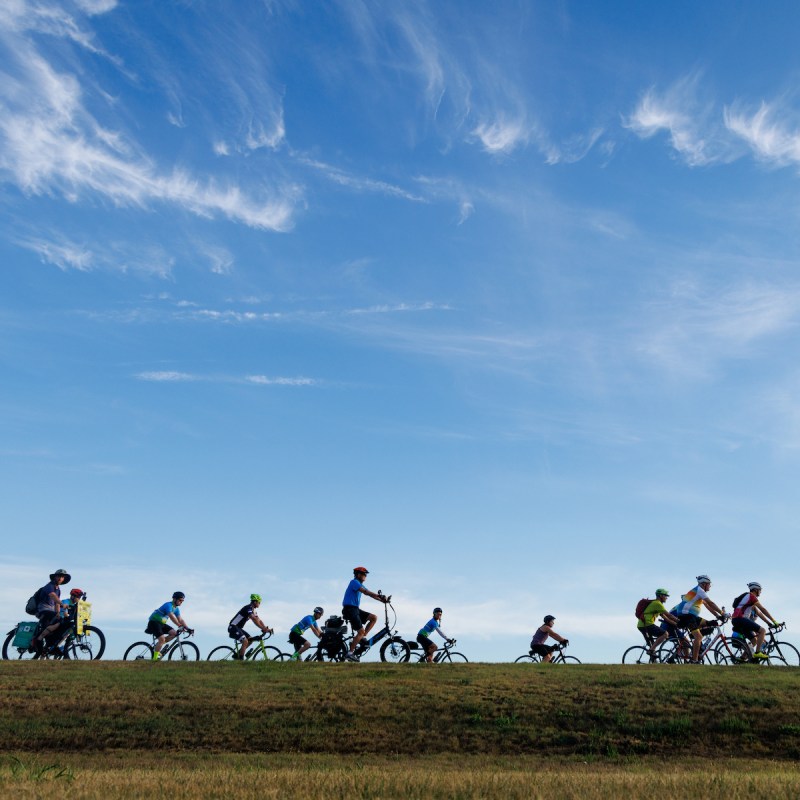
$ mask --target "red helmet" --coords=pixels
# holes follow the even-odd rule
[[[76,587],[71,590],[70,595],[72,597],[77,595],[81,595],[81,597],[84,593],[82,589]]]
[[[354,574],[357,573],[361,572],[366,574],[370,574],[366,567],[360,566],[358,566],[353,570]]]

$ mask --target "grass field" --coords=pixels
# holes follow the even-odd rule
[[[156,792],[172,797],[283,797],[295,791],[310,797],[643,797],[657,790],[730,797],[800,797],[800,670],[645,666],[454,665],[450,666],[361,664],[120,663],[1,662],[0,667],[0,792],[37,798],[68,787],[70,797],[140,797]]]

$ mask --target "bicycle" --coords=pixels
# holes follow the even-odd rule
[[[380,648],[380,661],[395,663],[407,662],[410,657],[410,651],[409,644],[399,635],[394,627],[397,621],[397,617],[394,607],[390,604],[391,596],[387,596],[384,605],[385,624],[383,628],[371,636],[362,638],[355,650],[355,654],[359,660],[375,645],[385,637],[389,637]],[[323,661],[341,661],[345,660],[349,651],[349,643],[353,637],[345,637],[344,632],[346,625],[341,625],[342,630],[338,644],[335,638],[324,642],[320,640],[315,653],[306,660]],[[394,615],[394,622],[390,626],[388,616],[390,607]],[[376,593],[383,598],[381,590]]]
[[[290,659],[290,654],[282,652],[277,647],[265,645],[264,640],[270,638],[271,633],[265,632],[257,636],[248,636],[250,643],[242,660],[249,661],[265,660],[270,661],[282,661]],[[213,648],[205,660],[234,660],[238,647],[224,645]]]
[[[706,632],[701,642],[698,662],[703,664],[730,665],[745,663],[752,660],[752,652],[746,642],[737,643],[736,639],[728,637],[724,630],[724,626],[731,618],[722,607],[723,616],[705,626]],[[675,635],[666,640],[658,650],[658,660],[662,663],[692,663],[693,645],[687,638],[683,629],[678,629]]]
[[[567,645],[563,643],[558,643],[553,651],[553,657],[549,663],[556,664],[581,664],[580,660],[573,656],[565,656],[563,652]],[[517,658],[514,663],[542,663],[543,656],[532,651]]]
[[[45,647],[42,653],[35,651],[29,642],[41,631],[41,624],[25,621],[18,623],[7,635],[2,648],[2,657],[6,660],[40,659],[99,660],[104,654],[106,642],[103,632],[98,628],[89,624],[91,620],[91,604],[80,600],[77,611],[69,626],[59,633],[58,640]]]
[[[754,641],[746,639],[735,632],[731,638],[732,648],[741,650],[741,659],[738,663],[755,662],[763,666],[794,667],[800,666],[800,652],[790,643],[777,641],[774,635],[786,629],[786,624],[782,623],[777,626],[771,626],[767,628],[767,637],[761,651],[767,655],[767,659],[754,659],[752,655],[754,648]]]
[[[185,640],[190,636],[194,635],[194,629],[178,628],[177,636],[170,642],[165,643],[161,651],[161,659],[184,661],[200,661],[200,652],[198,647],[193,643]],[[123,656],[123,660],[151,660],[159,637],[153,635],[150,643],[143,641],[136,642],[129,646]]]
[[[443,647],[437,650],[433,658],[433,663],[468,663],[468,659],[462,654],[458,652],[453,652],[452,649],[456,643],[456,639],[449,639]],[[411,650],[422,649],[418,642],[407,641],[407,645]],[[417,659],[417,663],[426,662],[427,654],[423,651]],[[414,653],[411,655],[418,655]]]

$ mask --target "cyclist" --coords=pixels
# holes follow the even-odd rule
[[[318,620],[324,615],[324,609],[318,606],[314,608],[313,613],[304,617],[291,628],[289,635],[289,642],[294,646],[295,650],[291,657],[291,660],[299,660],[301,655],[310,647],[310,642],[304,638],[302,634],[309,629],[320,639],[323,634],[318,624]]]
[[[56,652],[58,643],[66,634],[71,627],[75,625],[77,616],[78,602],[86,597],[82,589],[76,587],[71,590],[68,600],[64,601],[60,604],[60,610],[58,619],[44,633],[44,640],[51,645],[51,650]],[[63,655],[62,651],[59,655]]]
[[[348,585],[343,600],[342,616],[349,622],[355,634],[350,644],[346,659],[350,661],[358,661],[360,657],[354,652],[357,646],[373,627],[377,620],[377,616],[360,609],[361,594],[365,594],[374,599],[385,603],[389,602],[390,598],[372,592],[362,585],[369,571],[361,565],[353,569],[354,577]]]
[[[440,622],[443,612],[440,607],[433,608],[432,617],[419,631],[416,638],[426,656],[426,662],[432,663],[434,655],[438,647],[430,638],[431,634],[435,631],[449,644],[452,643],[452,639],[448,638],[441,628]]]
[[[734,610],[732,616],[732,626],[734,631],[750,641],[755,640],[755,651],[752,657],[757,660],[767,659],[768,655],[762,651],[766,636],[765,629],[756,623],[758,616],[772,627],[780,626],[773,617],[760,602],[762,587],[759,582],[749,582],[747,592],[734,599]]]
[[[59,569],[49,576],[50,582],[36,591],[37,608],[36,615],[39,621],[39,632],[31,641],[31,647],[37,652],[42,652],[46,635],[54,631],[59,624],[58,617],[60,612],[61,596],[60,587],[70,582],[72,576],[63,569]]]
[[[165,644],[175,638],[180,630],[184,628],[191,633],[195,632],[186,623],[180,612],[180,607],[185,599],[185,594],[177,590],[172,596],[172,600],[165,603],[159,607],[150,615],[145,632],[158,637],[154,649],[152,660],[157,661],[161,658],[161,650]],[[168,619],[177,626],[177,630],[167,624]]]
[[[658,588],[655,593],[656,598],[647,605],[642,612],[643,619],[637,621],[637,628],[647,642],[651,662],[656,660],[656,653],[660,645],[673,633],[678,622],[678,618],[667,610],[664,604],[670,593],[665,589]],[[664,621],[664,625],[660,626],[655,624],[655,619],[660,616]]]
[[[713,627],[715,623],[701,619],[700,610],[704,606],[712,612],[718,620],[724,620],[725,616],[722,611],[707,595],[711,585],[711,580],[706,574],[697,576],[697,585],[682,596],[682,602],[678,604],[671,610],[672,614],[678,617],[678,626],[687,630],[693,638],[692,663],[699,663],[699,657],[702,640],[702,633],[701,628]]]
[[[558,649],[556,645],[550,645],[544,644],[549,637],[565,646],[569,644],[568,640],[564,638],[554,631],[552,625],[555,621],[555,617],[551,615],[546,615],[543,620],[544,624],[539,627],[533,636],[530,645],[530,652],[542,656],[542,663],[549,663],[552,659],[553,652]]]
[[[275,632],[263,622],[258,615],[257,610],[261,606],[262,598],[257,594],[250,594],[250,603],[242,607],[229,622],[228,631],[229,637],[235,640],[240,646],[238,654],[234,652],[233,659],[243,660],[250,641],[243,627],[248,621],[253,622],[262,632],[271,634]]]

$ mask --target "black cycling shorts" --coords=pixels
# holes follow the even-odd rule
[[[300,634],[295,631],[290,631],[289,636],[289,642],[295,647],[295,652],[297,651],[306,644],[308,644],[307,640]]]
[[[532,653],[537,654],[541,656],[545,656],[552,653],[559,648],[555,645],[535,644],[531,643],[530,650]]]
[[[153,620],[149,620],[145,632],[153,635],[159,637],[163,635],[167,635],[174,630],[170,625]]]
[[[349,622],[354,632],[356,632],[365,626],[369,620],[370,614],[356,606],[349,605],[342,607],[342,615],[345,620]]]
[[[433,643],[430,638],[420,634],[416,636],[416,640],[420,645],[426,654]]]
[[[758,634],[763,628],[753,620],[743,617],[742,617],[732,619],[732,626],[734,631],[744,636],[748,639]]]

